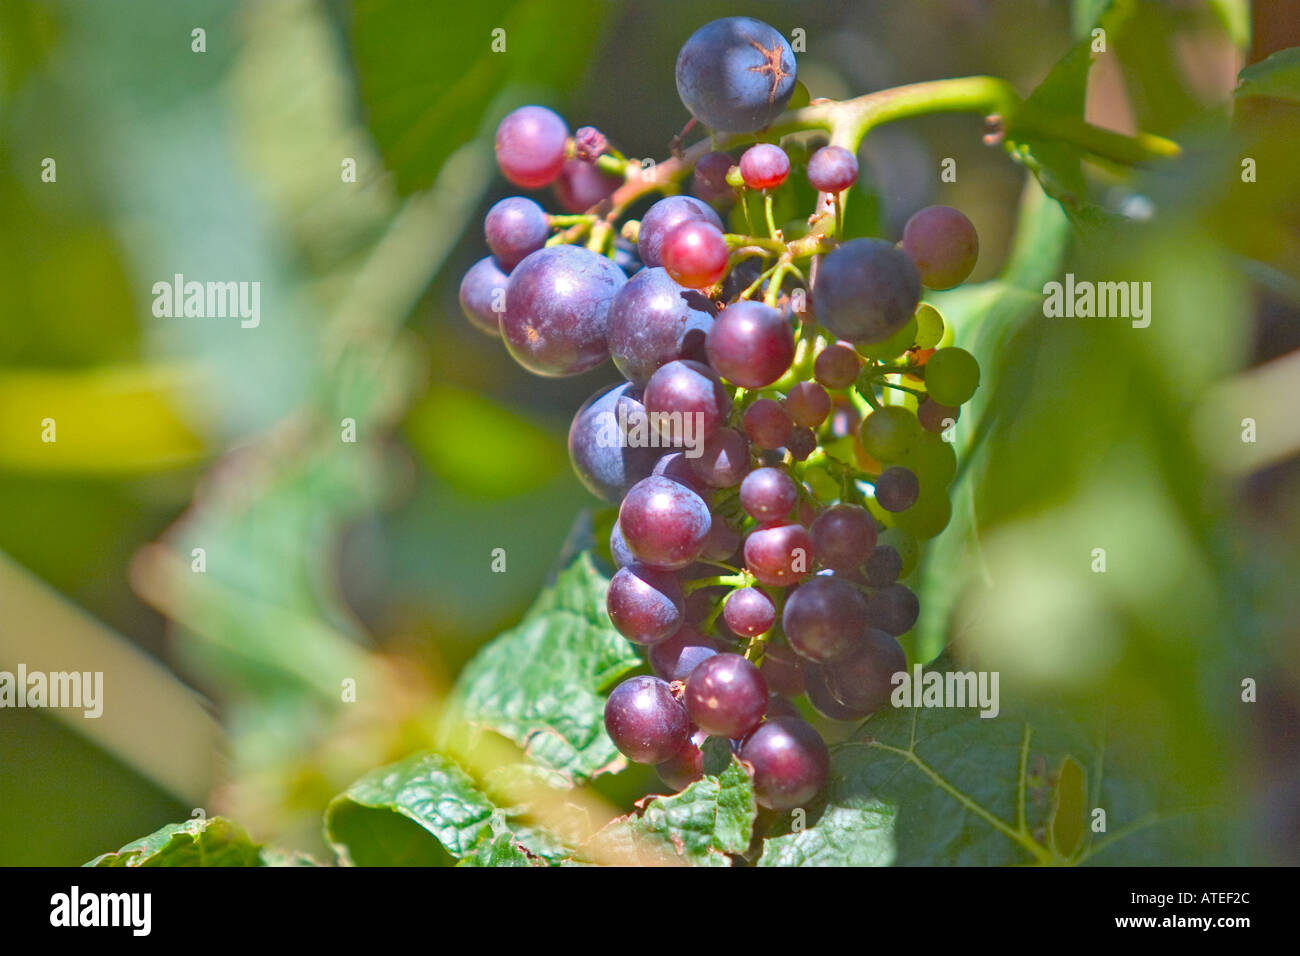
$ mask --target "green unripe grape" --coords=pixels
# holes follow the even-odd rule
[[[949,523],[951,516],[951,505],[946,491],[923,493],[912,507],[895,515],[895,522],[897,527],[906,531],[918,539],[929,539],[940,533]]]
[[[945,324],[942,316],[934,306],[922,303],[916,313],[917,331],[915,341],[916,346],[922,349],[935,348],[939,346],[944,336],[945,330]]]
[[[822,446],[827,456],[850,465],[856,465],[854,441],[852,434],[826,442]]]
[[[842,490],[840,483],[823,468],[815,466],[806,469],[802,474],[802,478],[818,499],[824,502],[834,501],[839,498]]]
[[[888,528],[879,535],[877,541],[877,546],[886,545],[895,549],[902,560],[900,579],[909,576],[917,565],[920,553],[919,545],[915,537],[908,531],[898,526]]]
[[[931,355],[925,366],[925,384],[930,397],[939,404],[954,407],[962,405],[972,397],[979,385],[980,371],[977,361],[972,354],[962,348],[942,348]]]
[[[873,457],[884,462],[896,461],[924,433],[915,414],[902,406],[890,405],[871,412],[863,421],[861,428],[861,437],[864,449]]]
[[[918,329],[917,321],[914,317],[901,327],[898,331],[882,342],[871,344],[858,344],[854,346],[859,353],[867,357],[879,360],[888,360],[901,355],[914,344]]]
[[[868,495],[864,499],[865,506],[878,523],[884,525],[888,528],[892,527],[894,523],[894,514],[883,508],[873,496]]]
[[[955,476],[958,462],[952,443],[944,441],[939,434],[925,432],[912,442],[896,463],[908,468],[916,474],[919,481],[922,495],[940,492],[948,486]]]

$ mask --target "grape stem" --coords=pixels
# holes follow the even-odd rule
[[[764,138],[820,128],[830,133],[832,143],[856,153],[863,139],[872,128],[897,120],[936,113],[969,112],[997,116],[1006,136],[1014,140],[1034,136],[1070,143],[1099,158],[1129,165],[1176,157],[1182,152],[1176,142],[1144,132],[1131,136],[1098,127],[1076,118],[1056,116],[1028,105],[1008,81],[988,75],[928,81],[870,93],[847,100],[822,102],[784,113],[764,133]],[[710,151],[756,140],[753,134],[721,135],[699,141],[683,152],[648,169],[639,168],[611,196],[607,218],[612,221],[622,215],[633,202],[650,192],[674,192],[699,159]]]

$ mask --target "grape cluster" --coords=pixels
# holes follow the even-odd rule
[[[901,242],[837,235],[859,169],[853,151],[797,133],[782,140],[762,133],[788,104],[796,84],[794,54],[776,29],[749,18],[728,18],[703,26],[685,43],[676,67],[683,104],[729,149],[694,150],[692,195],[668,194],[618,229],[619,218],[643,192],[676,190],[693,163],[679,162],[681,174],[640,189],[637,161],[624,159],[590,126],[570,135],[564,119],[542,106],[526,106],[506,116],[496,133],[497,159],[506,179],[526,189],[553,186],[565,214],[549,215],[529,197],[504,198],[489,210],[484,229],[491,255],[472,266],[461,283],[461,305],[476,328],[499,333],[512,357],[539,376],[571,376],[611,360],[626,381],[593,395],[573,418],[568,447],[578,477],[592,493],[618,507],[608,545],[616,569],[606,594],[609,618],[621,635],[644,648],[655,676],[635,676],[617,686],[606,703],[606,728],[620,751],[633,761],[655,765],[665,784],[678,789],[701,777],[705,737],[724,737],[752,770],[758,803],[776,811],[802,805],[816,797],[829,773],[828,747],[790,699],[805,695],[812,710],[831,720],[861,720],[888,704],[892,674],[907,667],[902,643],[921,610],[909,581],[923,541],[942,531],[950,517],[948,486],[957,472],[951,429],[979,384],[979,366],[921,294],[961,283],[975,266],[979,241],[968,219],[955,209],[930,206],[907,222]],[[816,191],[815,209],[792,239],[773,224],[773,202],[796,196],[796,185]],[[754,208],[766,213],[767,231],[755,230]]]

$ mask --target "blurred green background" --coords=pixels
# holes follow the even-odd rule
[[[478,646],[517,619],[542,584],[581,508],[594,504],[570,472],[563,440],[572,411],[615,374],[609,366],[561,382],[530,377],[459,315],[458,279],[483,253],[481,214],[510,189],[494,168],[490,135],[501,115],[523,102],[546,102],[577,125],[596,125],[629,155],[662,157],[686,118],[672,83],[676,49],[700,23],[741,12],[808,34],[799,74],[814,96],[841,97],[930,78],[989,72],[1032,90],[1100,5],[1059,0],[891,0],[838,3],[485,0],[471,4],[299,0],[88,3],[5,0],[0,22],[0,668],[105,670],[107,702],[97,722],[52,711],[0,709],[0,864],[76,864],[200,809],[241,820],[258,840],[319,852],[322,807],[360,773],[427,743],[437,700]],[[983,241],[973,291],[950,302],[954,315],[975,314],[996,299],[1000,318],[969,332],[985,365],[988,432],[949,534],[968,547],[935,553],[922,599],[973,571],[1000,586],[938,600],[956,636],[1043,694],[1122,697],[1115,733],[1121,756],[1160,763],[1195,802],[1227,803],[1252,824],[1233,834],[1238,858],[1300,862],[1300,661],[1297,657],[1300,494],[1294,427],[1300,371],[1255,378],[1239,372],[1300,348],[1300,256],[1294,109],[1253,100],[1225,131],[1237,70],[1300,39],[1286,3],[1137,3],[1136,22],[1092,68],[1087,116],[1102,125],[1150,130],[1185,142],[1186,161],[1126,185],[1111,170],[1090,170],[1094,200],[1159,213],[1117,242],[1070,244],[1059,271],[1152,280],[1158,304],[1151,329],[1035,319],[1001,293],[1026,176],[1002,151],[984,147],[979,116],[932,117],[874,131],[862,152],[891,237],[915,208],[940,200],[965,210]],[[151,287],[179,272],[189,279],[260,282],[261,326],[244,330],[236,319],[154,317]],[[1235,172],[1243,148],[1260,157],[1259,181],[1244,189]],[[358,683],[357,703],[343,703],[333,677],[342,662]],[[649,781],[632,773],[603,787],[621,802]],[[1103,586],[1087,570],[1091,548],[1106,546],[1110,564]],[[1242,446],[1233,421],[1258,418],[1261,447]],[[941,185],[933,172],[943,156],[958,160],[958,182]],[[1259,705],[1239,703],[1241,677],[1260,682]],[[507,573],[490,573],[492,548],[506,549]],[[57,421],[58,442],[40,442],[42,419]],[[506,29],[506,53],[488,49],[493,28]],[[343,420],[355,421],[356,443],[340,441]]]

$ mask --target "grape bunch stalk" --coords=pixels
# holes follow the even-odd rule
[[[551,214],[530,197],[504,198],[488,211],[484,229],[490,253],[465,274],[459,296],[469,321],[500,339],[519,364],[541,376],[574,376],[610,359],[626,381],[591,397],[577,412],[568,437],[573,467],[588,490],[619,508],[609,541],[616,570],[607,592],[612,626],[645,651],[655,676],[632,676],[611,692],[604,717],[611,739],[630,760],[655,765],[667,786],[682,788],[703,775],[705,737],[723,737],[752,771],[758,804],[777,811],[808,804],[826,784],[830,761],[824,740],[790,700],[804,694],[813,710],[832,720],[859,720],[888,705],[892,675],[908,666],[900,639],[918,621],[918,596],[903,582],[917,564],[920,542],[939,533],[950,520],[948,488],[958,468],[950,431],[979,385],[979,368],[922,292],[961,284],[977,263],[979,240],[967,216],[943,205],[920,210],[907,223],[900,242],[843,235],[846,204],[858,179],[857,145],[876,113],[819,102],[786,112],[799,90],[794,52],[779,31],[757,20],[734,16],[703,25],[681,47],[675,79],[683,103],[708,136],[646,172],[589,126],[574,131],[551,109],[531,104],[506,115],[496,132],[496,156],[505,178],[525,190],[552,186],[564,212]],[[801,190],[816,200],[778,227],[775,214]],[[663,193],[636,221],[627,216],[639,199]],[[994,85],[990,107],[1007,94]]]

